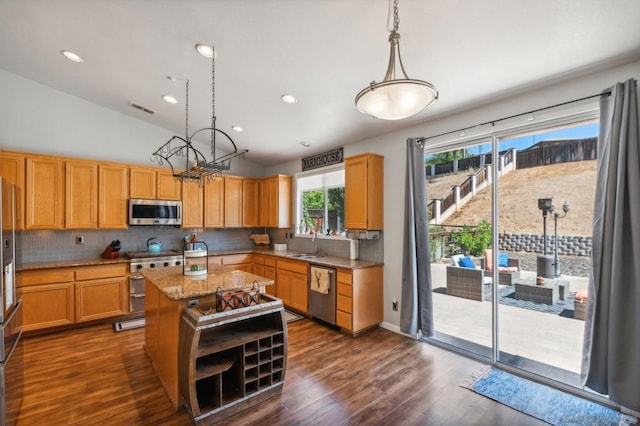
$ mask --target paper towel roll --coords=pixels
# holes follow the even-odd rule
[[[350,260],[357,260],[359,257],[359,245],[360,241],[357,239],[351,239],[350,242]]]

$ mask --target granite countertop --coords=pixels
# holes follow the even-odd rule
[[[350,269],[359,269],[385,265],[383,262],[364,260],[352,260],[342,257],[307,254],[306,257],[297,257],[301,253],[284,251],[264,250],[254,250],[254,253],[258,253],[294,260],[303,261],[313,265]]]
[[[113,259],[96,258],[72,260],[56,261],[45,262],[25,263],[17,266],[16,271],[23,271],[58,268],[88,266],[97,266],[102,265],[123,263],[128,264],[131,260],[125,256]]]
[[[365,260],[349,260],[348,258],[332,256],[318,256],[311,254],[307,254],[307,257],[296,257],[301,254],[297,252],[277,251],[269,249],[231,249],[229,250],[209,250],[208,255],[213,256],[256,253],[305,262],[314,265],[350,269],[358,269],[381,266],[385,263],[381,262]],[[130,259],[123,255],[122,257],[114,259],[109,259],[97,258],[46,262],[26,263],[18,266],[16,270],[21,271],[56,268],[89,266],[122,263],[129,263]]]
[[[210,266],[206,275],[184,276],[182,266],[169,267],[158,269],[146,269],[140,272],[148,282],[155,286],[171,300],[180,300],[214,294],[218,289],[227,290],[235,290],[243,288],[251,288],[255,281],[260,286],[273,285],[274,281],[270,279],[234,269],[233,266]]]

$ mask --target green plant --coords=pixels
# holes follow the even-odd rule
[[[451,243],[465,253],[475,256],[481,256],[486,249],[491,245],[492,237],[492,229],[490,224],[484,220],[475,227],[464,225],[461,230],[457,231],[451,233]]]

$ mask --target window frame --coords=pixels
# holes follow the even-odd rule
[[[295,227],[294,236],[302,238],[311,238],[314,236],[307,234],[301,234],[299,227],[302,217],[302,213],[303,193],[313,191],[324,190],[325,199],[324,208],[324,218],[328,217],[328,190],[335,188],[345,187],[344,177],[345,167],[344,163],[328,166],[308,171],[295,173],[294,185],[295,207],[294,215],[295,219]],[[330,185],[326,186],[300,189],[299,180],[306,178],[334,173],[335,172],[342,172],[343,176],[342,185]],[[324,238],[334,240],[347,240],[344,228],[337,236],[327,236],[323,232],[316,235],[317,238]]]

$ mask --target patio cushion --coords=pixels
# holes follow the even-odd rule
[[[453,266],[459,267],[459,260],[466,256],[459,254],[451,256],[452,267]]]
[[[588,290],[586,289],[582,289],[578,291],[575,296],[575,300],[577,300],[583,302],[587,301],[588,299]]]
[[[463,257],[459,260],[459,265],[460,267],[476,269],[476,266],[471,258],[467,256]]]
[[[498,266],[503,268],[507,268],[509,265],[509,257],[508,253],[499,253],[498,256]]]
[[[488,270],[492,270],[492,262],[493,260],[492,249],[487,249],[484,251],[485,265],[485,269]]]

